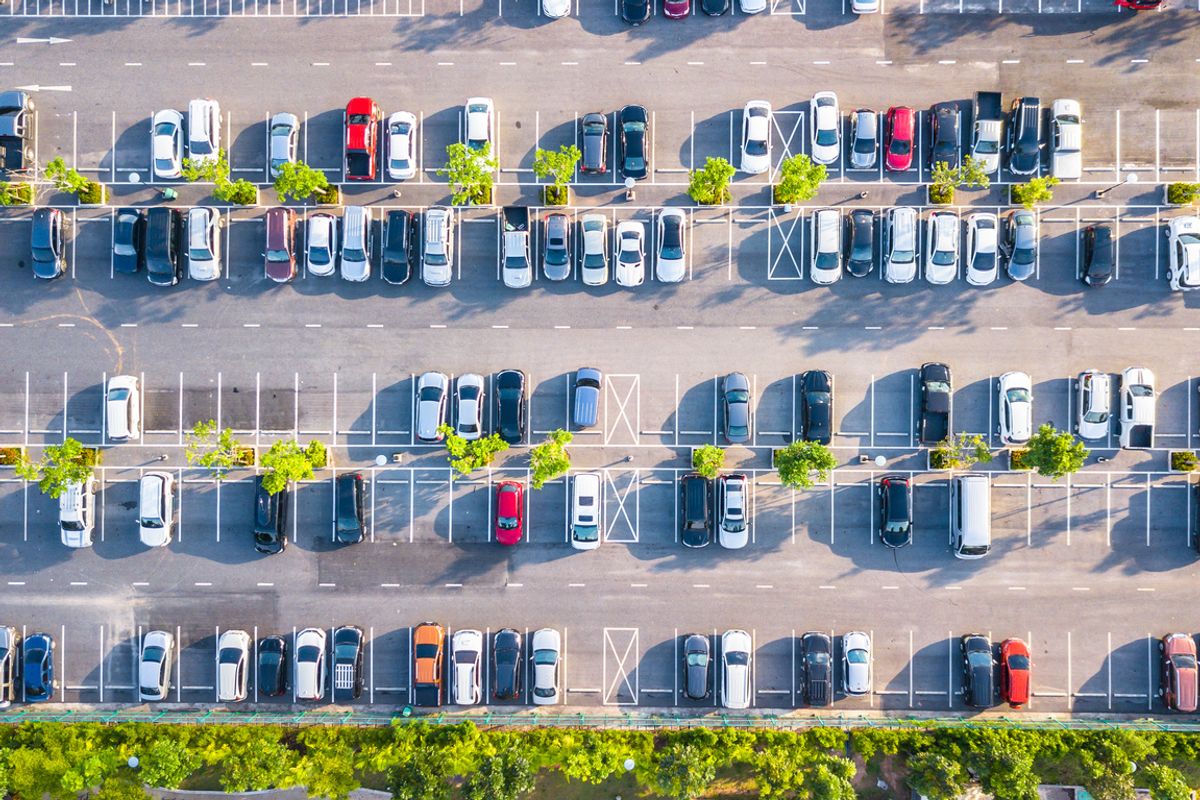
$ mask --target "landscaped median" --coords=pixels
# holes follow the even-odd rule
[[[217,712],[224,724],[205,724],[203,715],[186,724],[153,723],[35,722],[0,727],[0,795],[33,799],[72,800],[89,791],[102,800],[130,800],[147,796],[144,787],[210,789],[235,793],[303,785],[312,797],[343,798],[360,786],[386,790],[401,800],[513,800],[525,796],[552,798],[610,798],[617,794],[647,798],[743,797],[837,799],[906,797],[911,786],[930,800],[956,798],[973,782],[998,800],[1036,800],[1038,783],[1084,785],[1096,800],[1132,799],[1134,787],[1150,789],[1157,800],[1188,800],[1190,788],[1200,785],[1200,735],[1154,729],[1153,723],[1122,729],[1017,728],[1004,719],[886,722],[848,729],[823,725],[791,730],[772,727],[790,721],[756,718],[757,727],[723,727],[720,715],[702,722],[713,727],[665,727],[652,730],[533,726],[482,728],[470,722],[436,723],[398,719],[392,725],[359,726],[346,714],[341,725],[290,725],[228,724],[254,717]]]

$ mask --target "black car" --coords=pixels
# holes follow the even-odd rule
[[[689,473],[680,480],[680,507],[679,511],[680,539],[683,546],[695,548],[707,546],[711,540],[713,495],[712,481],[697,473]]]
[[[32,223],[31,250],[34,277],[45,279],[53,279],[62,275],[66,268],[65,245],[65,220],[61,210],[54,208],[39,208],[33,214]]]
[[[913,536],[912,486],[909,479],[901,475],[888,475],[880,479],[878,489],[880,505],[879,534],[881,542],[886,546],[896,548],[910,544]]]
[[[947,364],[930,362],[922,365],[919,375],[920,401],[917,436],[920,443],[928,445],[935,445],[947,439],[951,433],[952,392],[953,388],[951,371]]]
[[[729,0],[700,0],[700,8],[705,14],[714,16],[723,14],[729,10],[730,4]]]
[[[834,415],[833,400],[834,383],[832,374],[823,370],[809,370],[802,375],[800,391],[801,411],[801,438],[806,441],[813,441],[828,445],[831,440]]]
[[[361,628],[351,625],[335,628],[332,639],[333,687],[333,702],[356,699],[361,696],[363,685],[363,650],[364,636]]]
[[[647,21],[651,15],[651,5],[650,0],[621,0],[621,15],[625,22],[631,25],[637,26]]]
[[[594,112],[584,115],[580,122],[580,137],[582,144],[582,155],[580,163],[580,168],[582,172],[590,174],[598,174],[605,173],[607,168],[607,147],[608,129],[607,118],[604,114]]]
[[[844,247],[846,272],[855,277],[865,277],[872,271],[875,260],[875,223],[874,212],[868,209],[854,209],[846,218],[846,242]]]
[[[806,704],[813,707],[828,707],[832,702],[833,650],[831,636],[821,632],[809,632],[804,634],[801,641],[803,678],[802,685]]]
[[[1113,276],[1114,263],[1113,252],[1112,226],[1106,223],[1086,226],[1082,232],[1082,254],[1083,258],[1082,279],[1085,284],[1091,286],[1102,286],[1110,282]]]
[[[336,477],[336,521],[333,538],[335,543],[348,544],[361,542],[365,536],[365,512],[364,508],[365,490],[364,480],[361,473],[347,473]]]
[[[982,634],[966,634],[961,639],[963,674],[963,694],[965,702],[970,706],[976,708],[988,708],[994,704],[994,687],[993,682],[994,662],[991,642],[987,636]]]
[[[957,105],[950,103],[940,103],[933,106],[930,111],[931,140],[932,144],[928,158],[930,168],[939,163],[945,163],[952,169],[957,169],[961,164],[961,113]]]
[[[522,638],[519,632],[511,628],[504,628],[495,633],[492,651],[493,695],[497,700],[517,699],[521,690]]]
[[[1025,97],[1013,101],[1008,127],[1009,170],[1017,174],[1026,175],[1035,173],[1040,165],[1041,151],[1041,111],[1040,100],[1035,97]]]
[[[182,217],[180,212],[174,208],[152,207],[147,211],[145,232],[144,259],[148,280],[153,284],[164,286],[175,285],[180,279],[182,272],[182,260],[180,248],[180,239],[182,227]]]
[[[288,664],[286,639],[280,636],[268,636],[261,640],[258,646],[257,684],[259,693],[268,696],[280,696],[288,690]]]
[[[630,104],[622,109],[619,116],[620,137],[622,154],[621,169],[623,177],[641,180],[646,178],[648,173],[647,152],[647,142],[650,134],[648,113],[644,107]]]
[[[290,496],[290,489],[286,487],[281,491],[273,495],[268,493],[263,484],[264,475],[255,477],[255,489],[254,536],[255,548],[259,553],[272,554],[283,552],[287,543],[287,524]]]
[[[140,210],[135,208],[121,208],[116,211],[113,226],[113,242],[112,267],[115,272],[126,273],[135,273],[140,270],[144,256],[144,239],[145,219]]]
[[[712,665],[710,640],[708,636],[692,632],[685,637],[682,651],[683,693],[686,698],[693,700],[703,700],[710,696]]]
[[[494,381],[496,431],[504,441],[510,444],[520,444],[525,437],[526,421],[526,376],[521,370],[512,369],[502,371],[496,374]]]
[[[385,281],[394,284],[403,284],[410,278],[414,238],[413,231],[417,224],[416,215],[405,210],[391,210],[386,213],[383,236],[382,263],[382,276]]]

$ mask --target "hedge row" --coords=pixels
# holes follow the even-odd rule
[[[558,770],[566,780],[598,784],[625,773],[631,759],[634,779],[648,792],[681,800],[702,796],[719,773],[744,775],[758,797],[848,800],[857,796],[852,782],[858,770],[886,756],[907,772],[909,784],[932,800],[955,798],[973,778],[998,800],[1035,800],[1041,774],[1062,777],[1064,768],[1098,800],[1132,799],[1135,783],[1164,800],[1186,800],[1200,773],[1200,735],[1133,731],[1026,731],[998,728],[853,730],[821,728],[799,732],[719,729],[624,731],[543,728],[483,730],[470,723],[451,726],[400,724],[387,728],[242,726],[179,726],[160,724],[29,723],[0,729],[0,792],[24,800],[75,800],[85,791],[102,800],[130,800],[147,797],[143,785],[178,789],[203,770],[230,793],[303,785],[313,797],[343,798],[365,778],[386,784],[397,800],[515,800],[531,790],[540,770]]]

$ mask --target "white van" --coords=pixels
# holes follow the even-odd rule
[[[341,277],[346,280],[357,282],[364,282],[370,277],[371,269],[372,229],[372,217],[370,209],[359,206],[350,206],[345,209],[342,226],[341,259]]]
[[[168,472],[146,472],[139,481],[139,507],[137,520],[140,540],[147,547],[161,547],[170,544],[173,526],[175,478]]]
[[[430,286],[445,286],[450,284],[453,272],[453,212],[447,207],[432,207],[424,215],[421,268],[423,281]]]
[[[575,474],[572,479],[570,530],[572,548],[579,550],[594,550],[600,546],[603,518],[600,491],[601,481],[598,473],[585,472]]]
[[[982,474],[966,474],[953,477],[951,483],[951,516],[950,535],[955,557],[962,559],[977,559],[986,556],[991,548],[990,482],[987,476]]]
[[[92,535],[94,527],[94,488],[95,480],[93,476],[89,476],[85,481],[69,483],[59,498],[59,524],[62,544],[71,548],[91,547],[93,542]]]

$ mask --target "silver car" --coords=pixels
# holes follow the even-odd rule
[[[189,279],[211,282],[220,278],[222,269],[219,228],[221,215],[217,209],[205,207],[194,207],[187,212],[187,257]]]
[[[927,237],[925,259],[925,276],[930,284],[943,285],[953,282],[957,278],[959,241],[959,218],[953,211],[939,211],[932,213],[927,223]]]
[[[851,631],[842,636],[843,687],[847,695],[864,695],[870,693],[872,684],[871,671],[872,656],[871,639],[867,633],[859,631]]]
[[[456,383],[455,401],[456,409],[456,422],[455,433],[467,441],[481,438],[483,426],[483,413],[485,402],[484,380],[481,375],[469,373],[458,377]]]
[[[280,167],[289,163],[295,163],[296,159],[299,125],[299,121],[296,115],[284,112],[276,114],[271,118],[269,126],[269,159],[270,177],[274,180],[278,175]]]
[[[565,280],[571,276],[570,240],[570,224],[568,216],[563,213],[556,212],[545,215],[544,222],[543,272],[548,280],[557,281]]]
[[[183,115],[172,108],[155,112],[151,122],[152,146],[152,159],[154,176],[158,179],[173,179],[181,176],[184,151]]]
[[[449,381],[445,374],[430,371],[423,374],[419,377],[416,388],[416,437],[424,442],[440,442],[445,436],[438,429],[445,421]]]
[[[1033,276],[1036,270],[1038,258],[1038,224],[1034,211],[1019,209],[1010,214],[1006,222],[1001,250],[1006,262],[1006,269],[1011,279],[1018,281],[1023,281]]]
[[[863,169],[875,168],[878,157],[879,141],[878,143],[879,114],[869,109],[858,109],[851,114],[850,119],[851,138],[850,147],[850,159],[852,168]]]

